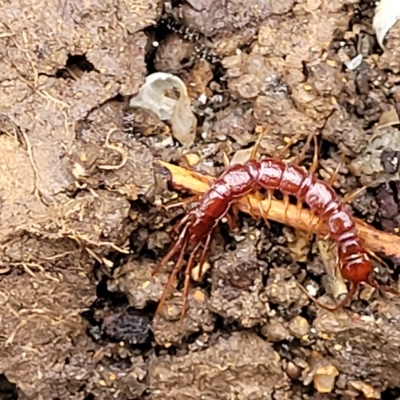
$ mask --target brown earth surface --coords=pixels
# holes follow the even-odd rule
[[[302,233],[272,221],[271,226],[240,213],[233,231],[224,221],[214,238],[203,276],[191,284],[187,317],[179,322],[184,290],[177,283],[159,315],[153,316],[170,271],[164,270],[153,277],[151,273],[169,247],[171,226],[187,212],[183,206],[167,209],[159,206],[184,196],[184,192],[172,187],[157,160],[170,162],[216,176],[224,170],[221,148],[232,158],[247,157],[260,132],[264,132],[258,153],[272,156],[296,134],[300,137],[282,157],[293,160],[310,131],[318,132],[320,179],[329,179],[341,160],[345,161],[333,186],[342,196],[367,184],[368,190],[349,205],[355,215],[375,227],[398,236],[400,229],[399,51],[400,21],[390,31],[384,51],[379,47],[372,26],[375,2],[360,0],[203,0],[197,1],[125,0],[88,2],[26,1],[9,0],[0,3],[0,361],[0,399],[86,400],[99,399],[247,399],[373,399],[392,400],[400,398],[400,299],[364,287],[346,310],[333,313],[318,308],[298,287],[298,282],[327,302],[345,292],[344,283],[335,270],[335,258],[323,240],[310,240]],[[177,75],[186,85],[197,124],[195,141],[188,149],[174,139],[170,121],[160,121],[154,113],[129,106],[130,98],[138,93],[148,74],[161,71]],[[378,281],[396,288],[400,256],[388,258],[380,254],[385,263],[377,260],[374,265]],[[352,69],[349,62],[361,54],[362,62]],[[301,163],[310,167],[312,148]]]

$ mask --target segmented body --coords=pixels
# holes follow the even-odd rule
[[[176,241],[169,252],[162,261],[160,265],[165,265],[174,254],[180,251],[180,256],[171,276],[168,286],[179,271],[182,265],[184,252],[189,248],[193,249],[186,270],[185,297],[188,293],[189,275],[195,258],[200,246],[204,248],[200,260],[201,265],[210,242],[212,232],[218,223],[230,210],[231,205],[246,195],[264,189],[268,192],[280,191],[284,196],[294,196],[300,204],[306,203],[313,214],[320,218],[327,225],[329,232],[329,237],[336,242],[338,249],[338,254],[343,278],[351,282],[352,286],[346,298],[337,308],[341,307],[355,292],[358,286],[362,282],[378,287],[371,277],[373,269],[371,261],[366,252],[360,239],[352,216],[346,209],[344,203],[328,183],[318,179],[313,173],[307,172],[297,165],[286,164],[277,159],[269,158],[258,161],[253,159],[244,164],[231,166],[218,178],[214,181],[210,188],[202,197],[199,204],[183,218],[179,226],[181,230]],[[166,291],[160,302],[159,309],[166,298]]]
[[[358,236],[356,227],[353,218],[345,208],[344,204],[329,184],[316,178],[314,174],[308,173],[298,166],[287,164],[275,159],[265,159],[260,161],[251,160],[242,165],[235,165],[227,169],[212,185],[202,198],[200,204],[193,212],[193,218],[188,228],[189,244],[195,245],[203,240],[226,214],[234,202],[246,195],[255,192],[261,188],[272,191],[279,191],[285,195],[292,195],[299,201],[307,204],[313,213],[326,223],[329,231],[329,236],[338,244],[338,252],[343,277],[353,282],[367,282],[372,271],[372,264]]]

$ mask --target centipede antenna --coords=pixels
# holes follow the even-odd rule
[[[187,224],[182,231],[178,238],[167,253],[156,267],[152,273],[153,278],[156,275],[162,267],[166,265],[173,256],[180,248],[185,241],[185,236],[189,225]],[[188,220],[191,214],[187,214],[178,224],[178,228],[185,224]]]
[[[167,210],[181,206],[189,203],[198,201],[200,195],[196,194],[178,202],[169,204],[162,205],[163,208]]]
[[[186,215],[181,219],[181,220],[174,224],[172,228],[171,227],[171,232],[179,233],[179,231],[183,225],[185,225],[188,221],[189,218],[190,220],[190,213]]]
[[[161,310],[166,299],[170,291],[170,289],[176,277],[182,266],[183,262],[184,255],[187,245],[187,241],[189,240],[185,236],[184,241],[177,262],[174,267],[165,286],[163,293],[160,300],[155,314],[158,314]]]
[[[390,293],[397,296],[400,296],[400,292],[397,290],[385,285],[381,285],[379,284],[371,278],[369,278],[371,279],[365,282],[372,287],[373,287],[382,292]]]
[[[350,289],[343,300],[338,304],[334,307],[330,307],[323,304],[313,296],[310,294],[308,292],[299,282],[298,285],[301,290],[302,290],[305,295],[321,308],[331,312],[334,312],[340,309],[345,307],[346,305],[355,294],[357,290],[359,285],[357,284],[352,283]]]
[[[400,292],[385,285],[381,285],[379,284],[371,278],[365,283],[383,292],[387,292],[395,295],[400,296]],[[379,262],[384,265],[389,269],[389,265],[374,252],[373,251],[369,249],[365,249],[365,250],[368,254]]]
[[[194,249],[190,255],[187,266],[185,270],[185,279],[184,283],[183,300],[183,305],[182,307],[180,321],[182,322],[186,314],[187,309],[188,301],[189,290],[191,273],[193,265],[194,260],[201,245],[201,241]]]

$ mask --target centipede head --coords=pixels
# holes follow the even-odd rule
[[[370,259],[366,253],[357,254],[350,258],[346,258],[342,260],[341,267],[341,273],[343,278],[353,283],[354,284],[358,284],[363,282],[367,283],[370,281],[373,270],[373,266]]]

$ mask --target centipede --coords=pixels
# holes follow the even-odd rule
[[[346,306],[362,283],[383,291],[400,296],[399,292],[389,287],[378,284],[373,277],[373,266],[372,261],[359,236],[353,216],[345,207],[345,202],[334,190],[331,183],[318,178],[315,172],[317,161],[315,153],[312,167],[307,171],[294,162],[286,163],[277,158],[264,158],[258,161],[253,153],[251,158],[245,163],[228,166],[222,174],[214,180],[210,187],[199,200],[198,205],[190,210],[173,229],[176,234],[173,243],[152,274],[154,275],[169,262],[177,254],[177,259],[165,287],[157,308],[156,315],[161,310],[173,283],[183,266],[186,252],[190,254],[186,264],[183,291],[183,304],[181,314],[182,319],[187,311],[191,273],[195,262],[199,264],[200,274],[210,246],[214,230],[238,200],[250,194],[255,194],[261,203],[260,191],[265,190],[269,206],[273,195],[276,191],[281,193],[286,207],[289,203],[289,195],[297,199],[297,211],[300,213],[305,203],[316,218],[326,224],[328,231],[326,238],[333,240],[337,248],[338,261],[342,278],[349,282],[350,287],[344,299],[332,308],[320,303],[314,298],[310,296],[320,307],[333,312]],[[269,208],[260,208],[260,212],[267,223]]]

